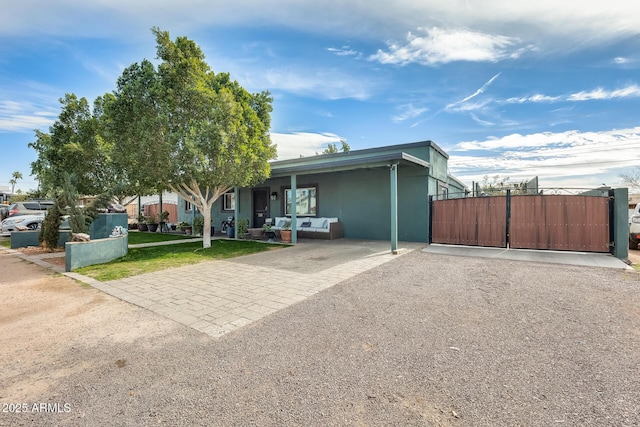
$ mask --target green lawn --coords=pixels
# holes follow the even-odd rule
[[[212,240],[210,248],[202,249],[202,242],[194,242],[169,245],[130,249],[126,256],[108,263],[79,268],[73,271],[102,281],[113,280],[184,265],[193,264],[209,260],[224,259],[266,251],[283,248],[288,245],[270,244],[251,241],[219,239],[221,240]]]
[[[128,243],[133,244],[152,243],[177,240],[188,239],[194,238],[194,236],[188,235],[190,236],[184,235],[176,234],[154,233],[133,231],[128,233]]]
[[[10,243],[11,243],[9,238],[6,238],[0,237],[0,246],[8,248],[10,248]]]

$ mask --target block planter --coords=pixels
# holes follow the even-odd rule
[[[120,237],[100,239],[87,242],[67,242],[65,246],[65,271],[69,272],[77,268],[90,265],[105,263],[124,256],[128,253],[128,236],[125,235]]]
[[[16,231],[11,233],[10,249],[15,249],[22,248],[30,246],[39,246],[39,240],[40,230],[36,230],[32,231]],[[71,239],[71,231],[60,231],[60,236],[58,242],[58,247],[64,247],[66,242]]]

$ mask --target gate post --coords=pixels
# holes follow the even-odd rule
[[[509,249],[510,245],[510,225],[511,203],[511,190],[507,188],[506,193],[506,211],[505,224],[506,228],[505,237],[505,246],[508,250]]]
[[[432,226],[433,218],[432,220],[433,208],[433,195],[429,195],[428,198],[429,202],[428,203],[428,210],[429,208],[428,216],[429,220],[428,227],[428,244],[432,244]]]
[[[628,206],[628,188],[619,188],[610,190],[609,189],[610,217],[610,228],[612,231],[610,239],[613,244],[611,248],[611,253],[617,258],[624,260],[628,259],[629,251]]]

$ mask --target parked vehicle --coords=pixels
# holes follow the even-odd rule
[[[33,215],[19,215],[10,217],[2,221],[1,226],[1,233],[9,233],[13,231],[16,231],[18,226],[23,226],[33,230],[40,228],[42,222],[43,222],[45,215],[44,213],[41,213]]]
[[[50,208],[54,205],[53,201],[40,200],[42,201],[28,201],[18,202],[12,203],[9,207],[9,217],[21,215],[33,215],[42,213],[43,214]]]
[[[635,208],[632,214],[629,219],[629,245],[630,249],[637,249],[640,242],[640,203]]]
[[[9,205],[0,203],[0,221],[1,221],[8,217],[9,213]]]

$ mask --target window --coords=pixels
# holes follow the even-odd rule
[[[296,216],[315,216],[317,212],[317,188],[315,187],[309,187],[297,188],[296,195]],[[291,189],[285,189],[285,215],[290,216],[292,212],[291,206],[292,204],[292,193]]]
[[[190,201],[186,200],[184,200],[184,210],[190,212],[192,209],[192,203]]]
[[[223,205],[222,210],[225,211],[231,211],[235,210],[235,195],[233,191],[222,194],[224,195],[223,196]]]

